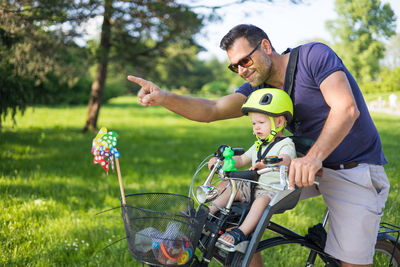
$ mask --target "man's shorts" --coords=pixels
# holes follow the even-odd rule
[[[389,191],[389,183],[383,167],[379,165],[367,164],[359,164],[356,168],[335,170],[324,168],[322,177],[316,179],[320,185],[303,188],[301,199],[316,195],[316,188],[321,193],[329,210],[328,232],[325,252],[342,261],[353,264],[371,264],[373,260],[374,251],[380,220]]]

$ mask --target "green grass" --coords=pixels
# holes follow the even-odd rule
[[[101,167],[92,163],[91,144],[94,134],[90,133],[82,134],[80,130],[84,123],[87,112],[87,106],[50,108],[42,107],[27,110],[23,117],[18,116],[16,127],[9,118],[4,122],[0,140],[0,266],[142,266],[130,256],[125,239],[105,249],[105,247],[126,236],[119,208],[97,215],[98,212],[119,206],[120,191],[116,173],[110,172],[107,176]],[[247,118],[243,118],[207,124],[196,123],[182,118],[160,107],[143,108],[137,104],[137,99],[133,97],[122,97],[112,101],[101,109],[99,124],[119,133],[118,148],[121,154],[120,164],[126,194],[142,192],[169,192],[187,194],[191,179],[198,164],[221,144],[247,148],[254,142]],[[384,142],[384,150],[389,163],[385,168],[392,185],[383,220],[400,226],[399,203],[399,184],[400,160],[398,152],[400,148],[400,118],[381,114],[372,114]],[[275,217],[275,221],[280,222],[302,233],[321,219],[324,206],[321,197],[301,202],[295,209]],[[296,266],[300,263],[288,264],[286,256],[275,252],[263,255],[271,266]]]

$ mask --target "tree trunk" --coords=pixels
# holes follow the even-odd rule
[[[85,126],[82,130],[84,132],[88,131],[88,130],[93,132],[97,131],[97,122],[99,113],[103,98],[104,92],[104,88],[106,80],[107,73],[107,69],[109,53],[111,45],[110,41],[111,37],[111,25],[110,23],[112,11],[112,0],[106,0],[104,7],[104,18],[102,26],[101,37],[99,52],[99,61],[96,73],[95,79],[91,87],[91,93],[88,105],[88,115]]]

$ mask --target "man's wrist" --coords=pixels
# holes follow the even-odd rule
[[[159,92],[161,97],[159,105],[165,106],[163,105],[166,103],[166,99],[170,93],[168,91],[164,90],[161,90],[161,88]]]
[[[312,147],[308,153],[307,153],[305,157],[306,157],[313,160],[314,161],[318,161],[322,163],[325,158],[323,154],[323,153],[320,152],[322,151],[317,148]]]

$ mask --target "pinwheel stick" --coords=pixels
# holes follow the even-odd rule
[[[130,228],[131,230],[130,222],[129,218],[128,213],[125,196],[122,180],[121,174],[118,157],[115,157],[115,160],[118,177],[120,187],[122,203],[123,212],[124,222],[126,222],[129,230]]]
[[[122,202],[123,206],[126,206],[126,201],[124,191],[122,180],[122,179],[119,163],[119,161],[117,157],[115,159],[116,166],[118,177],[120,187]]]

